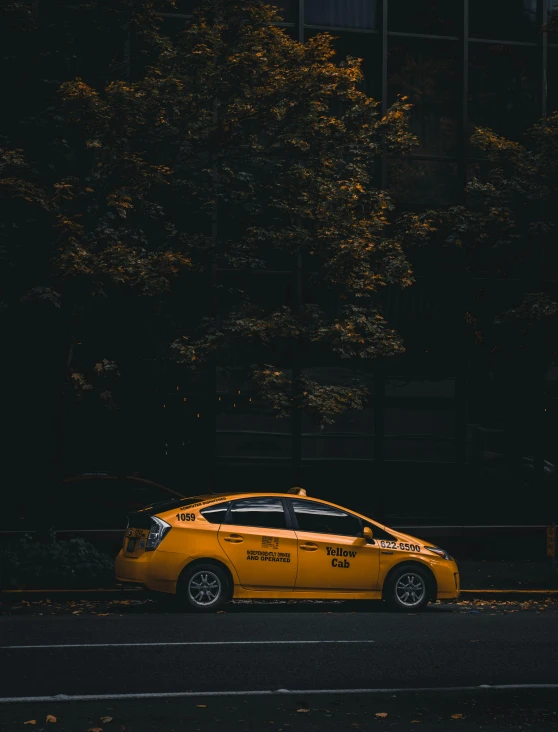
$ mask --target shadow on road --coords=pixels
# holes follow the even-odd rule
[[[3,602],[0,606],[0,615],[50,615],[54,614],[93,615],[103,616],[112,615],[148,615],[181,614],[185,612],[173,596],[152,599],[92,600],[83,599],[75,600],[49,599],[13,602]],[[385,604],[379,601],[361,601],[259,600],[234,600],[217,613],[242,615],[283,614],[381,614],[398,615],[389,611]],[[471,614],[499,614],[521,612],[529,612],[558,611],[558,599],[549,598],[534,600],[473,600],[453,602],[442,602],[429,605],[424,611],[401,613],[408,615]]]
[[[226,605],[218,614],[248,614],[282,613],[289,614],[312,613],[341,614],[354,613],[377,613],[381,614],[390,613],[384,604],[378,601],[334,601],[330,602],[310,601],[234,601]],[[173,598],[168,600],[126,601],[111,604],[106,610],[111,613],[122,614],[181,614],[185,612]],[[410,612],[405,614],[410,615],[457,612],[460,608],[454,605],[434,604],[419,612]]]

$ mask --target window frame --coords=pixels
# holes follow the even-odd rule
[[[360,517],[344,508],[339,508],[313,499],[307,500],[301,499],[297,497],[292,497],[288,499],[285,499],[288,504],[294,531],[309,531],[299,527],[293,503],[296,500],[301,500],[305,503],[313,504],[312,503],[327,507],[331,509],[346,513],[349,516],[353,517],[359,522],[360,528],[359,533],[355,535],[337,534],[315,531],[308,533],[318,533],[323,535],[352,537],[353,538],[362,538],[363,534],[364,522]]]
[[[239,498],[231,500],[227,513],[224,520],[221,524],[221,526],[246,526],[246,528],[255,528],[270,531],[281,530],[288,530],[293,531],[292,519],[287,501],[284,497],[271,495],[267,496],[263,495],[257,495],[252,498],[248,497]],[[285,517],[285,527],[277,528],[273,528],[262,526],[256,526],[240,524],[232,524],[228,522],[233,506],[237,503],[247,500],[251,500],[266,499],[275,499],[280,502],[283,508],[283,512]]]

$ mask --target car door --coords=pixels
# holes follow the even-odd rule
[[[312,501],[297,499],[289,499],[293,514],[295,530],[298,542],[298,570],[295,589],[304,590],[370,591],[377,588],[379,572],[379,548],[376,542],[370,544],[361,538],[363,525],[361,520],[355,515],[328,505]]]
[[[297,538],[290,525],[283,500],[278,497],[254,497],[233,501],[224,523],[222,523],[218,535],[219,544],[235,568],[242,586],[248,589],[271,590],[275,589],[292,590],[295,583],[297,568]]]

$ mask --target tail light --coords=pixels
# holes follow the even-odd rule
[[[157,517],[151,515],[150,519],[151,525],[145,549],[147,551],[153,551],[159,546],[166,535],[170,531],[171,527],[168,523]]]

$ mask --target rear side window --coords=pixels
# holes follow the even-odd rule
[[[356,537],[362,530],[362,525],[359,518],[344,511],[322,504],[309,501],[291,500],[299,530],[303,531]]]
[[[223,522],[227,514],[228,509],[230,505],[230,502],[225,502],[217,505],[209,506],[201,510],[200,513],[208,522],[219,524]]]
[[[287,528],[285,515],[282,500],[278,498],[259,497],[239,500],[232,503],[231,510],[226,523],[231,525],[281,529]]]

